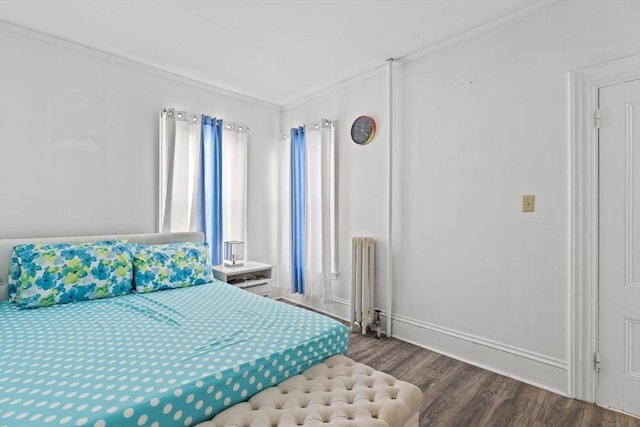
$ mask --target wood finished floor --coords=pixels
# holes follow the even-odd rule
[[[640,420],[584,402],[567,398],[422,348],[393,338],[377,339],[373,336],[351,333],[349,355],[354,360],[390,374],[397,378],[417,385],[424,393],[423,403],[420,413],[420,426],[604,426],[640,426]]]
[[[349,357],[400,379],[417,385],[424,393],[423,403],[420,412],[420,426],[464,427],[479,426],[529,426],[533,427],[550,426],[593,426],[640,427],[640,419],[556,394],[465,363],[394,338],[377,339],[374,335],[364,335],[354,332],[350,336]]]

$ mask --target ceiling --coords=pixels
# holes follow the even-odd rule
[[[399,58],[465,33],[532,5],[539,0],[0,0],[0,20],[90,47],[223,89],[281,106],[285,106],[385,64],[387,57]]]

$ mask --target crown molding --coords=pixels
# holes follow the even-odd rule
[[[381,73],[387,69],[386,61],[385,64],[377,66],[374,68],[369,70],[347,78],[337,83],[335,83],[323,89],[306,95],[291,103],[282,106],[280,109],[283,112],[328,94],[336,91],[340,89],[368,79]],[[394,66],[398,65],[394,61]]]
[[[282,105],[275,104],[267,101],[229,90],[175,73],[129,58],[103,50],[98,49],[76,42],[5,21],[0,20],[0,29],[23,35],[46,42],[116,62],[137,69],[151,73],[205,90],[237,99],[259,106],[283,112],[343,88],[378,75],[387,69],[386,62],[380,65],[352,76],[312,93],[307,94],[292,102]],[[536,3],[503,16],[490,22],[441,41],[434,43],[402,57],[394,58],[394,66],[423,57],[474,36],[500,26],[515,19],[528,15],[560,1],[561,0],[540,0]]]
[[[508,14],[489,22],[478,26],[443,40],[429,45],[419,49],[402,57],[394,57],[394,67],[404,63],[418,59],[436,52],[465,40],[503,25],[509,22],[533,13],[539,10],[559,2],[561,0],[540,0],[533,4]],[[385,71],[387,67],[386,62],[369,70],[336,83],[318,91],[308,94],[296,100],[281,107],[283,112],[338,90],[345,87],[370,78]]]
[[[237,99],[259,106],[280,111],[282,106],[226,89],[201,81],[190,78],[182,75],[167,71],[157,67],[109,52],[91,47],[77,42],[55,36],[5,21],[0,20],[0,30],[2,30],[22,35],[38,40],[108,60],[139,70],[147,72],[205,90]]]
[[[501,26],[507,23],[531,14],[556,3],[560,2],[560,0],[540,0],[533,4],[505,15],[487,23],[480,25],[456,35],[422,48],[399,59],[401,61],[409,61],[417,59],[443,49],[447,47],[458,43],[462,41]]]

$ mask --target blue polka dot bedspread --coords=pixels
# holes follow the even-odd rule
[[[316,313],[249,293],[224,283],[216,281],[206,285],[67,304],[27,310],[17,310],[7,301],[0,303],[0,426],[188,426],[211,418],[222,410],[282,381],[335,354],[346,354],[348,346],[348,328],[334,320]]]

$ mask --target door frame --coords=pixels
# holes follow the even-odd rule
[[[599,156],[598,147],[598,92],[600,88],[640,78],[640,54],[604,63],[570,72],[570,106],[571,210],[570,269],[569,362],[568,383],[569,396],[595,404],[597,397],[597,373],[594,368],[595,355],[598,350],[598,226],[599,222],[598,203],[598,188],[599,184],[598,167]]]

